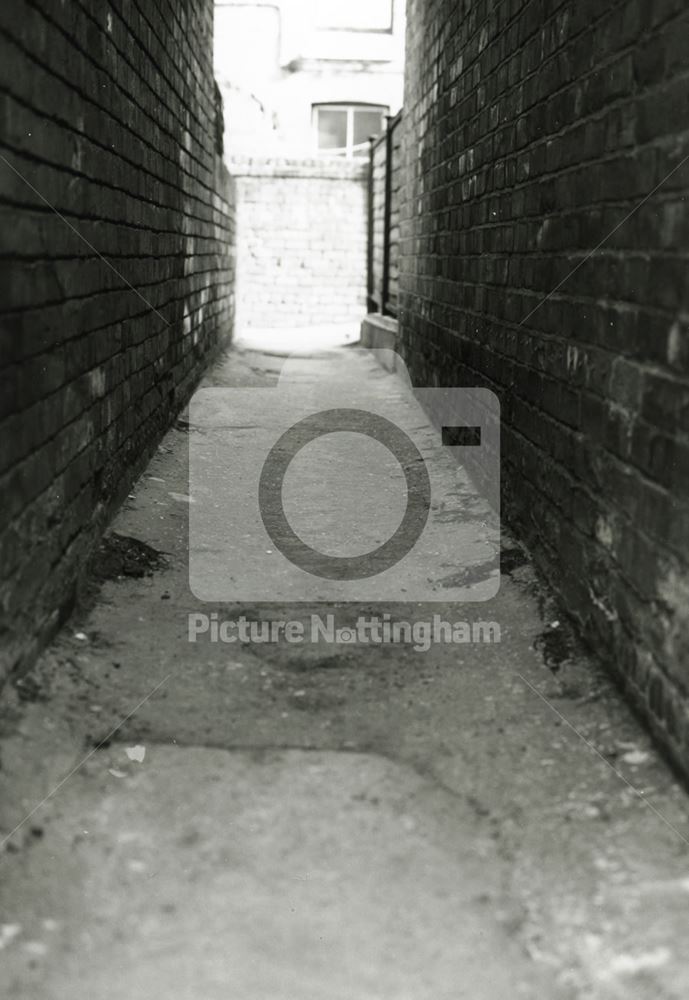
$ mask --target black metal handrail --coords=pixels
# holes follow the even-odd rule
[[[393,187],[395,131],[402,121],[402,110],[396,115],[386,117],[386,127],[383,133],[370,139],[370,152],[368,194],[368,220],[367,311],[397,317],[397,294],[391,290],[391,274],[393,262],[397,261],[398,245],[391,240],[393,211],[400,206],[395,204],[397,190]],[[375,253],[376,249],[375,236],[376,211],[380,208],[376,196],[376,169],[380,162],[380,148],[383,144],[384,181],[383,186],[382,269],[380,274],[376,274]]]

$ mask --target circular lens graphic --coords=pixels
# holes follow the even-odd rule
[[[333,580],[354,580],[374,576],[395,565],[412,549],[425,527],[430,507],[431,489],[427,468],[417,447],[407,434],[390,421],[378,415],[359,409],[342,408],[322,411],[311,415],[296,423],[281,436],[269,453],[262,468],[259,484],[259,508],[264,525],[274,545],[290,562],[313,575]],[[293,530],[284,511],[282,492],[285,474],[293,458],[306,445],[324,435],[343,431],[363,434],[383,444],[394,455],[404,472],[407,488],[407,507],[399,527],[387,541],[368,553],[351,557],[329,556],[307,545]]]

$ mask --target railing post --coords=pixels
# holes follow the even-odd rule
[[[369,141],[369,165],[368,188],[368,229],[367,252],[367,313],[375,311],[374,289],[374,148],[375,136],[370,136]]]
[[[385,158],[385,202],[383,235],[384,239],[383,246],[383,271],[382,282],[381,311],[385,316],[389,297],[390,261],[390,244],[392,177],[392,147],[393,133],[390,127],[392,116],[386,115]]]

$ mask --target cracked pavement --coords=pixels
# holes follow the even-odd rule
[[[27,678],[3,691],[0,755],[1,829],[9,836],[0,859],[0,990],[8,999],[211,1000],[407,1000],[541,998],[679,1000],[689,993],[685,948],[689,926],[688,799],[605,674],[583,653],[519,547],[503,530],[503,577],[499,593],[487,602],[460,605],[462,619],[500,622],[501,644],[437,645],[424,654],[406,646],[189,643],[187,615],[208,609],[189,590],[188,541],[189,496],[188,449],[194,430],[186,418],[170,431],[114,523],[83,603]],[[283,358],[233,349],[207,374],[206,386],[274,386]],[[216,606],[229,618],[306,620],[316,605],[247,603]],[[351,624],[372,604],[330,601],[323,609],[337,612],[339,624]],[[399,393],[396,375],[367,368],[375,393]],[[398,603],[389,608],[399,619],[427,614],[419,605]],[[448,595],[431,609],[453,620],[461,616]],[[346,349],[330,355],[332,365],[355,365]],[[353,475],[347,488],[355,502],[361,484]]]

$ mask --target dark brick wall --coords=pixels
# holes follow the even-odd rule
[[[233,305],[230,248],[234,227],[229,178],[218,158],[212,63],[213,0],[122,0],[58,3],[47,0],[15,0],[0,5],[0,249],[3,277],[0,304],[0,682],[12,668],[26,663],[70,602],[78,574],[97,536],[186,398],[210,353],[231,331]]]
[[[405,121],[400,330],[403,351],[419,382],[490,385],[503,401],[504,508],[600,656],[616,671],[674,757],[689,770],[689,574],[689,282],[686,275],[689,234],[689,155],[689,12],[685,0],[462,0],[409,0]]]

